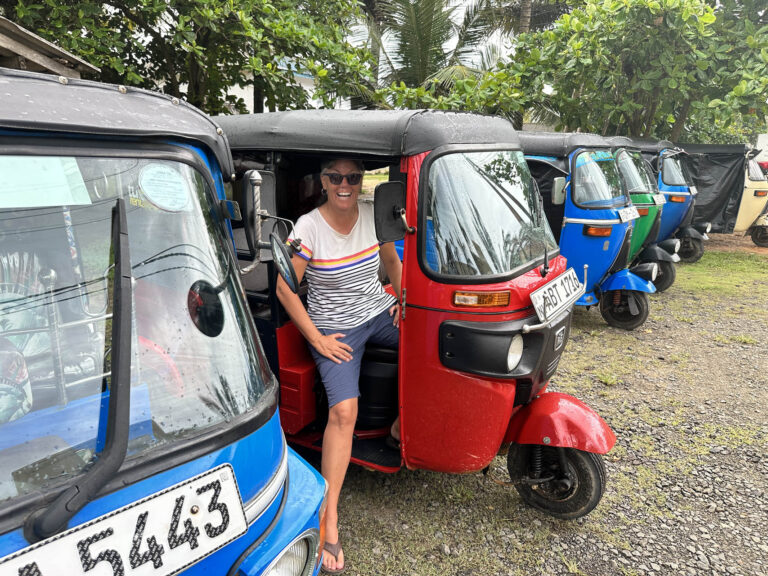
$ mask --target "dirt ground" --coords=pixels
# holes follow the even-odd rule
[[[597,310],[575,310],[572,335],[550,389],[573,394],[595,409],[617,433],[617,446],[606,456],[607,488],[601,504],[587,517],[574,521],[558,521],[525,506],[513,487],[497,485],[492,479],[507,480],[505,458],[497,457],[487,478],[480,473],[458,476],[406,469],[392,476],[350,467],[341,502],[341,536],[348,562],[347,574],[482,575],[721,575],[768,576],[768,354],[768,249],[755,247],[748,238],[713,235],[700,263],[678,266],[676,283],[666,292],[652,296],[650,317],[645,325],[630,333],[606,326]]]

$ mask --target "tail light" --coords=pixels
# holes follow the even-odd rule
[[[612,227],[610,226],[605,227],[601,226],[595,226],[585,225],[583,229],[583,234],[588,236],[599,237],[610,237],[612,231]]]
[[[464,291],[455,291],[453,297],[453,305],[459,307],[491,307],[508,306],[510,301],[510,291],[486,292]]]

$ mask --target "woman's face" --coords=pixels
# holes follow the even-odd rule
[[[323,188],[327,191],[328,205],[332,210],[345,211],[356,209],[357,199],[362,187],[362,173],[353,161],[342,159],[335,162],[325,170],[321,177]],[[333,178],[337,179],[341,176],[345,176],[339,184],[335,184],[330,180]],[[351,184],[348,177],[351,177],[354,182],[357,178],[357,184]]]

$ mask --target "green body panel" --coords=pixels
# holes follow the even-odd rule
[[[640,216],[634,223],[634,227],[631,238],[629,257],[629,262],[633,262],[636,257],[646,243],[647,238],[658,214],[662,211],[663,205],[655,205],[653,199],[653,194],[649,193],[631,193],[630,196],[633,204],[639,209],[644,208],[648,208],[648,214]]]

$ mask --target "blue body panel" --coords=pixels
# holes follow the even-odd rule
[[[654,284],[629,271],[628,269],[623,269],[611,275],[601,283],[600,290],[604,292],[615,290],[627,290],[651,293],[657,292]]]
[[[664,184],[663,175],[660,169],[658,176],[658,184],[659,192],[665,194],[667,200],[662,211],[661,216],[660,227],[656,242],[659,242],[673,237],[683,221],[690,207],[694,201],[694,196],[690,194],[688,186]],[[684,195],[687,197],[686,202],[669,202],[669,195]]]

